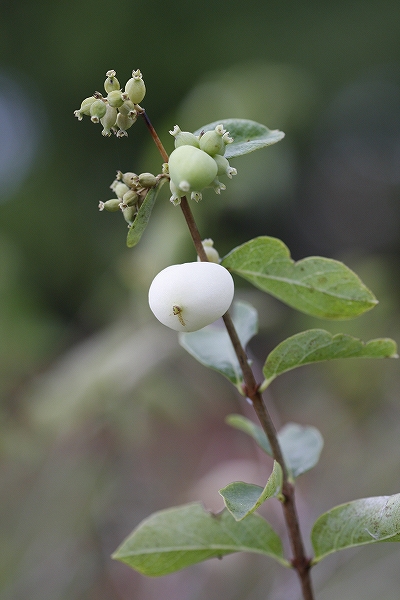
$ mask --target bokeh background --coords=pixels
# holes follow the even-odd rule
[[[76,0],[68,2],[1,0],[0,9],[0,569],[0,600],[240,600],[296,600],[299,588],[293,574],[256,555],[235,555],[220,561],[210,561],[162,579],[147,579],[110,559],[111,552],[140,521],[155,510],[198,499],[214,510],[223,506],[217,490],[235,479],[264,484],[271,466],[246,437],[224,424],[225,415],[237,411],[252,418],[251,409],[226,381],[197,363],[179,347],[176,335],[157,323],[147,307],[146,293],[153,276],[166,265],[195,259],[180,211],[169,203],[167,189],[161,194],[141,244],[132,251],[125,248],[126,225],[120,215],[97,212],[98,201],[111,198],[109,187],[117,169],[160,172],[160,161],[142,122],[135,124],[126,139],[105,139],[88,119],[80,123],[72,116],[83,98],[102,88],[105,71],[113,68],[123,83],[137,67],[143,71],[148,91],[144,105],[169,152],[173,146],[168,130],[176,123],[189,131],[224,117],[251,118],[286,132],[286,138],[275,146],[233,161],[239,173],[219,198],[211,190],[194,210],[203,237],[212,237],[221,254],[257,235],[281,236],[297,259],[316,254],[343,260],[359,274],[381,301],[375,310],[352,322],[337,324],[304,317],[237,280],[237,297],[251,301],[260,312],[260,334],[249,347],[258,374],[267,353],[286,336],[314,326],[368,338],[387,336],[400,340],[399,283],[400,213],[400,7],[397,0],[275,1],[188,2]],[[305,537],[317,515],[336,504],[364,496],[392,494],[400,492],[400,381],[397,361],[347,361],[298,369],[275,382],[266,398],[278,427],[290,421],[318,426],[326,441],[319,465],[299,481],[298,502]],[[331,556],[313,571],[318,600],[398,598],[400,551],[394,543]],[[280,509],[272,500],[261,511],[282,531]]]

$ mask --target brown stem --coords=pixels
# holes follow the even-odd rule
[[[149,119],[145,110],[137,105],[138,114],[142,116],[149,131],[162,157],[164,162],[168,162],[169,157],[159,137]]]
[[[282,494],[284,498],[283,505],[284,515],[293,555],[292,564],[297,573],[300,580],[304,600],[314,600],[314,596],[310,576],[311,559],[306,556],[301,533],[295,502],[294,487],[288,477],[288,473],[278,439],[275,427],[266,407],[248,360],[246,353],[241,343],[229,312],[222,316],[243,373],[245,394],[251,401],[258,418],[271,446],[273,458],[280,464],[283,474]],[[182,197],[180,205],[191,235],[197,253],[201,261],[208,261],[198,229],[186,197]],[[168,156],[158,136],[144,110],[141,113],[164,161],[168,163]]]

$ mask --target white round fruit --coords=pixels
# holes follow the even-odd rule
[[[218,264],[209,262],[192,262],[167,267],[154,278],[149,290],[149,304],[152,311],[158,320],[165,325],[177,331],[186,332],[196,331],[212,323],[223,315],[230,307],[234,293],[234,282],[228,270]]]

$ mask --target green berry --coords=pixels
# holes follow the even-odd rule
[[[134,105],[131,101],[132,100],[124,100],[123,104],[118,108],[119,112],[123,115],[131,117],[131,118],[136,117],[137,113],[137,112]]]
[[[117,133],[117,137],[120,137],[127,136],[127,129],[128,129],[135,123],[136,119],[136,116],[135,118],[131,118],[119,112],[117,116],[117,118],[116,123],[119,129]]]
[[[222,138],[223,133],[218,132],[215,128],[215,130],[205,132],[200,138],[200,148],[205,152],[211,156],[218,154],[222,155],[225,150],[225,146],[224,142]]]
[[[104,118],[105,112],[106,114],[107,107],[103,100],[99,99],[97,99],[91,104],[90,109],[91,121],[95,123],[98,123],[103,116]]]
[[[123,215],[126,222],[130,225],[131,225],[134,220],[136,212],[136,210],[134,206],[128,206],[122,210]]]
[[[103,126],[102,135],[108,137],[112,134],[112,129],[116,123],[117,115],[117,109],[107,104],[106,108],[106,112],[104,116],[99,120]]]
[[[125,184],[122,182],[118,182],[113,188],[113,190],[118,197],[118,198],[122,199],[125,194],[129,191],[129,187]]]
[[[133,190],[130,189],[123,195],[122,200],[123,205],[130,206],[132,206],[136,204],[139,199],[139,195]]]
[[[142,173],[141,175],[140,173],[138,180],[140,185],[145,188],[150,188],[154,187],[157,183],[157,179],[153,174],[149,173]]]
[[[183,145],[190,145],[198,148],[200,147],[199,143],[199,139],[193,133],[185,131],[181,131],[178,125],[175,125],[173,130],[168,132],[175,138],[175,148],[179,147]]]
[[[122,94],[120,90],[112,90],[112,91],[108,93],[107,98],[108,104],[113,107],[117,108],[121,107],[124,103],[124,98],[123,100]]]
[[[79,119],[77,120],[82,120],[84,115],[89,116],[90,116],[90,109],[91,105],[95,102],[96,98],[93,96],[87,98],[82,101],[80,109],[74,111],[74,115]]]
[[[218,168],[217,176],[226,175],[230,178],[232,178],[232,176],[237,174],[237,170],[235,168],[231,167],[228,161],[224,156],[218,154],[213,157],[217,164]]]
[[[116,198],[114,198],[104,202],[100,202],[99,205],[99,211],[106,210],[110,212],[115,212],[119,210],[120,210],[120,199]]]
[[[111,70],[106,73],[107,78],[104,83],[104,88],[107,93],[120,89],[120,84],[118,80],[115,75],[117,73],[113,70]]]
[[[177,147],[171,154],[169,160],[169,172],[171,181],[176,188],[181,197],[187,193],[199,192],[213,182],[217,175],[218,168],[215,160],[206,153],[194,146],[186,145]]]
[[[140,70],[132,71],[132,78],[128,80],[125,86],[125,91],[131,101],[135,104],[139,104],[143,99],[145,95],[146,91],[145,85]]]
[[[138,177],[135,173],[131,172],[121,173],[121,178],[123,182],[124,183],[128,186],[131,187],[135,187],[137,182]]]

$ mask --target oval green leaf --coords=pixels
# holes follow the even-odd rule
[[[279,496],[281,494],[283,477],[281,466],[274,460],[274,468],[264,488],[256,485],[242,482],[234,482],[223,488],[219,492],[223,498],[226,507],[236,521],[240,521],[251,514],[261,506],[267,499]]]
[[[135,219],[129,229],[127,239],[127,246],[130,248],[136,246],[140,240],[145,229],[150,219],[152,210],[159,192],[162,186],[167,179],[163,177],[155,187],[149,189],[142,204],[139,209]]]
[[[365,343],[359,339],[346,334],[339,334],[333,335],[323,329],[314,329],[299,333],[283,341],[269,354],[263,368],[265,380],[259,389],[264,390],[279,375],[297,367],[316,362],[342,358],[397,358],[397,345],[393,340],[386,338],[374,339]]]
[[[323,447],[323,439],[319,430],[311,426],[304,426],[293,423],[288,423],[278,432],[277,436],[291,480],[311,469],[318,463],[319,457]],[[235,414],[231,414],[226,418],[226,422],[233,427],[244,432],[254,439],[261,449],[272,457],[272,451],[266,435],[261,428],[245,417]]]
[[[190,333],[181,333],[179,336],[179,341],[182,347],[197,360],[202,364],[219,372],[232,382],[242,395],[243,374],[235,352],[228,334],[225,328],[220,327],[215,323],[198,331]],[[258,317],[256,309],[246,302],[235,302],[233,306],[232,315],[232,319],[243,347],[245,347],[251,338],[257,333],[258,325]]]
[[[384,496],[361,499],[337,506],[320,516],[314,524],[311,534],[311,539],[315,554],[314,563],[318,562],[328,555],[339,550],[379,542],[400,542],[400,493],[392,496]]]
[[[285,135],[282,131],[269,129],[265,126],[254,121],[245,119],[225,119],[205,125],[193,133],[198,136],[202,132],[214,129],[217,125],[222,124],[233,139],[233,143],[227,145],[225,155],[227,159],[246,154],[271,145],[283,139]]]
[[[289,566],[283,556],[282,541],[266,520],[257,515],[252,515],[243,522],[237,522],[227,510],[216,515],[206,511],[200,504],[194,503],[172,508],[155,513],[141,523],[113,554],[113,558],[125,563],[142,574],[153,577],[166,575],[210,558],[219,558],[234,552],[253,552],[270,556],[285,566]]]
[[[283,242],[275,238],[263,236],[249,241],[233,250],[223,259],[221,264],[249,281],[256,287],[274,296],[295,309],[315,317],[340,320],[354,318],[373,308],[378,302],[372,293],[361,281],[357,275],[342,263],[336,260],[319,257],[311,257],[303,259],[296,263],[291,259],[289,250]]]

